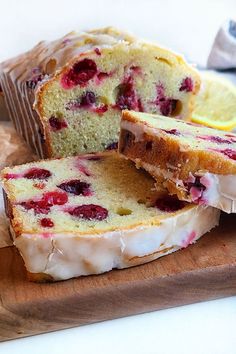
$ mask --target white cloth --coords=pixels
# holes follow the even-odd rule
[[[213,46],[209,55],[207,65],[208,69],[231,69],[236,68],[236,21],[232,20],[228,20],[222,25],[217,34],[214,41]]]

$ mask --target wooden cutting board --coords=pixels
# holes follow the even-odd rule
[[[44,284],[29,283],[26,279],[23,263],[21,258],[14,247],[0,248],[0,337],[1,341],[101,321],[186,304],[233,295],[236,295],[236,215],[222,215],[220,226],[203,237],[195,244],[187,248],[144,265],[124,270],[116,270],[97,276],[89,276],[56,283]]]

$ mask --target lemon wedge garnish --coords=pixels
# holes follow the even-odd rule
[[[196,123],[208,126],[214,128],[222,130],[230,131],[236,128],[236,86],[226,79],[211,73],[202,73],[202,83],[200,91],[195,98],[195,106],[192,115],[192,121]]]

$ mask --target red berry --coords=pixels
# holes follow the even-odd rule
[[[155,206],[162,211],[167,212],[174,212],[183,208],[187,204],[184,202],[179,200],[175,197],[171,196],[165,196],[165,197],[157,199],[155,203]]]
[[[22,174],[7,173],[4,175],[4,178],[9,179],[15,179],[23,177],[22,176]]]
[[[49,218],[44,218],[40,220],[40,223],[42,227],[48,227],[50,228],[54,226],[54,222]]]
[[[51,172],[45,169],[37,168],[31,168],[28,172],[24,173],[23,177],[29,179],[36,179],[43,180],[48,178],[52,175]]]
[[[108,215],[108,210],[98,205],[90,204],[86,205],[82,205],[74,208],[74,209],[67,211],[71,214],[70,215],[84,219],[89,220],[98,220],[100,221],[106,219]]]
[[[64,192],[54,191],[52,192],[48,192],[44,194],[40,200],[29,200],[25,202],[20,203],[20,205],[24,207],[27,210],[33,209],[36,215],[37,214],[48,214],[48,213],[53,205],[61,205],[65,204],[68,200],[68,195]]]
[[[156,88],[157,90],[157,95],[156,99],[154,103],[158,106],[160,111],[162,115],[167,116],[171,116],[171,115],[174,111],[176,108],[178,100],[171,98],[165,96],[165,94],[163,84],[159,83]]]
[[[86,109],[90,109],[92,112],[96,112],[97,114],[101,114],[105,113],[108,109],[108,106],[104,104],[100,105],[101,106],[96,106],[96,98],[95,94],[91,91],[87,91],[79,98],[75,100],[70,101],[65,105],[66,110],[76,110],[82,108]]]
[[[128,74],[126,73],[123,83],[122,83],[118,86],[118,90],[115,107],[116,107],[122,110],[125,109],[140,111],[143,111],[143,109],[141,101],[137,96],[137,94],[134,87],[134,80],[133,75],[138,72],[139,74],[139,67],[133,67],[135,66],[131,67]]]
[[[192,78],[188,77],[187,77],[183,79],[180,86],[179,91],[192,92],[194,87],[193,81]]]
[[[61,83],[64,89],[68,89],[73,88],[73,87],[78,85],[83,86],[96,75],[97,71],[97,66],[95,62],[93,60],[85,58],[81,61],[74,64],[72,68],[66,73],[62,76]]]
[[[236,151],[231,149],[226,149],[222,150],[214,150],[221,153],[234,160],[236,160]]]
[[[116,106],[122,110],[125,109],[134,110],[137,108],[138,104],[135,91],[132,83],[131,80],[127,80],[129,81],[120,85],[119,85],[117,97],[116,102]]]
[[[203,193],[206,189],[206,185],[202,184],[201,181],[201,177],[199,176],[193,176],[193,180],[184,182],[184,184],[187,190],[190,195],[193,202],[204,202],[203,195]]]
[[[95,92],[89,91],[85,92],[81,97],[81,98],[79,106],[82,107],[89,107],[94,105],[96,101],[96,97],[94,93]]]
[[[144,112],[144,108],[141,100],[139,97],[138,102],[138,111],[140,112]]]
[[[131,71],[136,74],[139,75],[143,74],[142,73],[142,70],[140,66],[131,66],[130,68],[130,72]]]
[[[99,48],[96,47],[94,50],[95,53],[99,56],[101,56],[101,50],[100,52]]]
[[[90,188],[90,184],[85,182],[81,182],[80,180],[72,180],[70,181],[61,183],[61,184],[57,186],[59,188],[69,193],[77,195],[89,196],[92,194]]]
[[[35,214],[48,214],[50,210],[50,205],[46,205],[48,204],[43,200],[36,201],[32,200],[28,200],[28,201],[20,203],[20,205],[24,207],[27,210],[33,209]]]
[[[161,101],[160,99],[159,104],[159,106],[161,114],[165,116],[169,116],[173,113],[175,109],[177,104],[177,100],[176,99],[172,99],[168,98]]]
[[[168,134],[173,135],[180,136],[181,135],[179,131],[176,129],[174,129],[168,130],[163,129],[161,130]]]
[[[225,139],[221,137],[217,136],[197,136],[197,138],[203,140],[210,141],[214,143],[223,144],[232,144],[232,141],[228,140],[230,139]]]
[[[105,104],[103,104],[99,106],[94,108],[93,111],[97,113],[98,115],[102,115],[104,113],[108,110],[108,106]]]
[[[118,149],[118,142],[114,142],[110,144],[106,147],[106,150],[109,150]]]
[[[68,126],[66,121],[60,118],[54,117],[56,116],[51,116],[49,120],[49,123],[53,131],[58,131],[62,129],[67,127]]]

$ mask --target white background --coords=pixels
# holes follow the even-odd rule
[[[150,39],[184,54],[190,60],[204,66],[216,32],[221,23],[228,18],[236,15],[236,0],[200,0],[196,1],[186,0],[109,0],[56,0],[0,0],[0,61],[28,49],[41,39],[53,39],[75,29],[88,29],[111,25],[133,32],[138,35]],[[0,354],[52,354],[96,353],[109,354],[149,354],[153,353],[166,354],[236,354],[236,297],[225,299],[171,309],[102,323],[3,343],[0,344]]]

